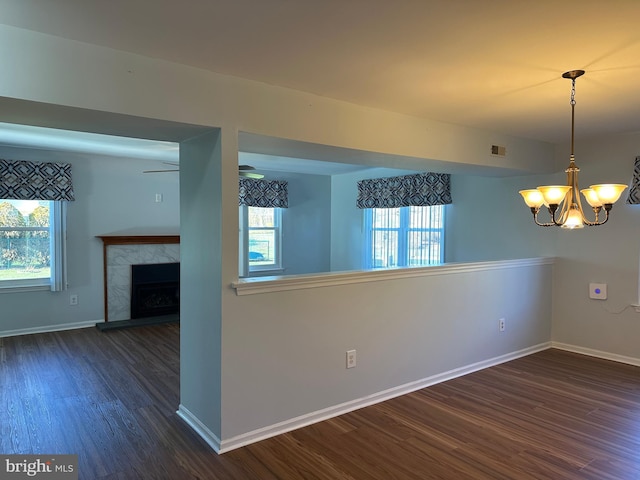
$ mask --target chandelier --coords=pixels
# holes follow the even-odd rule
[[[577,229],[586,226],[596,226],[606,223],[613,205],[620,197],[627,185],[621,184],[601,184],[591,185],[588,189],[579,190],[578,183],[578,175],[579,169],[575,163],[574,153],[575,87],[576,79],[584,74],[585,70],[574,70],[563,73],[562,77],[570,79],[572,83],[570,100],[571,108],[571,135],[570,162],[568,167],[565,171],[567,175],[567,185],[556,185],[540,186],[535,189],[522,190],[519,192],[532,213],[536,224],[543,227],[556,226],[567,229]],[[579,191],[583,194],[587,202],[591,206],[596,218],[592,221],[586,219],[582,206]],[[541,223],[538,218],[538,214],[543,204],[547,207],[551,222]],[[604,219],[600,216],[604,208]]]

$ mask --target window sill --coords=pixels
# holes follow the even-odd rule
[[[21,286],[17,285],[9,286],[0,286],[0,294],[13,293],[20,293],[36,291],[51,291],[51,286],[47,284],[48,285],[27,285]]]
[[[266,269],[251,270],[246,278],[250,278],[270,276],[280,276],[284,274],[285,270],[284,268],[270,268]]]
[[[243,278],[231,284],[238,296],[303,289],[371,282],[406,278],[467,273],[477,271],[525,267],[539,265],[551,265],[555,260],[551,257],[536,258],[482,262],[444,264],[436,266],[370,270],[362,271],[334,272],[306,275],[276,276],[249,278]]]

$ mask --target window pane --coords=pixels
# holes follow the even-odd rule
[[[409,248],[408,246],[409,259],[408,266],[414,266],[427,265],[440,262],[440,232],[416,231],[410,231],[408,236]]]
[[[259,227],[271,227],[271,228],[275,226],[275,208],[249,207],[248,210],[248,224],[250,228]]]
[[[367,268],[381,268],[430,265],[443,262],[442,245],[444,237],[444,206],[411,206],[392,209],[370,209],[370,219],[365,222],[368,233],[370,244],[367,248]]]
[[[46,201],[26,200],[0,200],[0,281],[12,280],[48,279],[50,275],[50,259],[49,216],[50,202]]]
[[[376,229],[395,228],[399,228],[400,224],[400,208],[391,208],[387,209],[383,208],[374,208],[373,211],[373,228]]]
[[[372,234],[373,238],[372,239],[373,268],[383,268],[394,267],[398,265],[398,231],[373,231]]]
[[[408,241],[408,265],[413,266],[428,265],[440,262],[440,231],[442,227],[442,207],[409,207],[409,230],[407,239]]]
[[[275,230],[249,230],[249,263],[251,266],[264,265],[273,265],[276,261],[276,234]]]

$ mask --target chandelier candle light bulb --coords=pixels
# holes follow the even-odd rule
[[[592,185],[587,189],[579,190],[578,183],[578,173],[580,169],[576,166],[574,154],[575,98],[575,80],[584,74],[585,70],[573,70],[565,73],[561,77],[572,80],[571,95],[571,142],[570,163],[566,170],[567,176],[567,185],[559,185],[540,186],[535,189],[520,190],[520,193],[533,214],[535,223],[540,226],[559,226],[565,229],[578,229],[586,226],[596,226],[606,223],[613,205],[620,197],[628,185],[620,184],[602,184]],[[590,221],[585,217],[580,198],[580,191],[595,214],[595,221]],[[547,208],[552,221],[543,223],[538,220],[538,214],[543,203]],[[600,220],[599,215],[604,207],[605,218]],[[555,216],[559,209],[559,215]]]

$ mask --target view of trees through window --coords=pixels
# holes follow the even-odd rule
[[[50,202],[35,200],[0,200],[0,281],[7,280],[18,280],[50,277]]]

